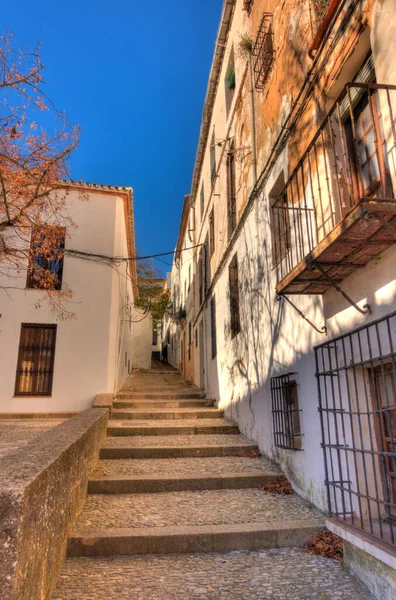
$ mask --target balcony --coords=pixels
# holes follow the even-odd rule
[[[277,269],[277,294],[321,294],[364,266],[396,241],[396,122],[396,86],[373,84],[349,83],[344,89],[324,120],[271,209],[273,244],[273,266]]]

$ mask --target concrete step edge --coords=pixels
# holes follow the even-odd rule
[[[156,475],[118,476],[105,476],[91,477],[88,484],[88,494],[114,494],[155,493],[175,491],[191,491],[248,488],[257,487],[274,480],[279,477],[279,473],[268,471],[258,471],[256,472],[230,472],[219,474],[202,473],[197,475],[179,476]]]
[[[160,420],[203,419],[207,418],[216,419],[224,418],[224,410],[212,408],[198,410],[193,408],[188,408],[185,412],[160,410],[159,412],[142,411],[138,409],[128,411],[124,409],[113,409],[111,413],[110,419],[114,420],[118,419],[123,420],[127,419],[132,420]]]
[[[74,531],[68,541],[68,557],[162,554],[206,552],[224,552],[236,550],[252,550],[265,548],[302,547],[318,530],[324,527],[324,520],[312,519],[306,520],[285,521],[235,524],[192,526],[134,528]]]
[[[170,457],[175,458],[182,457],[186,458],[199,457],[238,456],[247,451],[259,449],[256,444],[247,445],[239,444],[233,445],[208,445],[186,446],[150,446],[108,447],[102,447],[100,450],[100,459],[133,458],[166,458]]]
[[[165,425],[156,427],[154,426],[116,426],[108,425],[107,430],[108,435],[116,437],[117,436],[152,436],[175,435],[211,435],[224,434],[235,435],[240,433],[238,426],[233,424],[221,424],[217,425],[207,425],[187,426],[177,425],[179,426]]]

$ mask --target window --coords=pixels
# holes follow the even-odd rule
[[[290,378],[296,373],[290,373],[280,376],[271,378],[271,389],[272,407],[273,429],[275,446],[287,449],[300,450],[302,446],[301,441],[300,412],[298,398],[298,387],[296,381]]]
[[[127,352],[125,352],[125,366],[127,366]]]
[[[216,143],[214,131],[213,130],[212,139],[211,137],[210,156],[210,160],[211,180],[211,184],[213,188],[213,186],[215,181],[217,168],[216,163]]]
[[[228,228],[228,238],[230,238],[236,226],[236,191],[235,168],[235,159],[234,152],[235,146],[233,140],[230,146],[230,150],[227,156],[227,206]]]
[[[365,533],[369,536],[380,539],[394,550],[396,544],[396,312],[391,312],[386,316],[327,341],[315,347],[316,378],[318,383],[320,420],[325,463],[328,510],[330,515]]]
[[[202,223],[202,221],[204,212],[205,204],[204,187],[204,183],[202,182],[200,194],[200,219]]]
[[[213,254],[215,249],[215,234],[214,213],[214,208],[213,208],[209,216],[209,231],[210,251],[210,258]]]
[[[15,392],[15,396],[51,396],[52,392],[55,349],[57,325],[35,324],[21,324],[21,330],[16,375]]]
[[[198,345],[198,329],[195,329],[195,346],[197,349]]]
[[[255,82],[255,86],[256,90],[260,91],[264,89],[266,85],[274,63],[275,54],[273,44],[272,13],[264,13],[258,32],[256,40],[252,51],[253,61],[253,67]]]
[[[32,228],[32,234],[29,255],[29,262],[26,287],[30,288],[60,290],[62,285],[63,265],[63,261],[65,242],[65,228],[47,226],[45,229],[36,227]]]
[[[158,333],[156,329],[154,329],[153,332],[152,341],[152,345],[156,346],[158,342]]]
[[[188,359],[190,362],[191,358],[191,354],[192,336],[192,327],[191,320],[188,324]]]
[[[229,111],[231,106],[235,91],[236,84],[235,73],[234,47],[232,48],[226,72],[225,79],[225,87],[226,109],[226,114],[228,118]]]
[[[231,332],[231,337],[233,338],[239,333],[241,328],[240,323],[239,293],[238,270],[238,266],[237,255],[234,255],[229,267],[229,277],[230,299]]]
[[[283,193],[273,202],[271,210],[272,252],[272,265],[274,267],[284,259],[290,248],[291,236],[290,232],[289,213],[286,193]]]
[[[211,309],[211,356],[213,360],[216,356],[217,352],[217,346],[216,323],[216,306],[215,299],[214,295],[211,299],[210,307]]]

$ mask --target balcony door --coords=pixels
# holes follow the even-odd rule
[[[393,197],[383,125],[383,117],[380,106],[378,90],[373,93],[365,93],[353,111],[353,117],[347,120],[345,125],[351,159],[351,168],[353,191],[355,203],[364,197],[383,198],[389,198]]]

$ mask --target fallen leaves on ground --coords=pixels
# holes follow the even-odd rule
[[[238,455],[239,457],[254,458],[260,458],[261,456],[261,452],[257,449],[253,450],[247,450],[243,452]]]
[[[306,543],[302,551],[308,553],[327,557],[337,561],[342,565],[343,563],[343,540],[338,536],[334,534],[325,528],[325,529],[315,534],[314,538]]]
[[[274,480],[259,487],[260,490],[264,492],[268,492],[285,495],[294,494],[294,491],[289,481],[286,477],[279,477]]]

